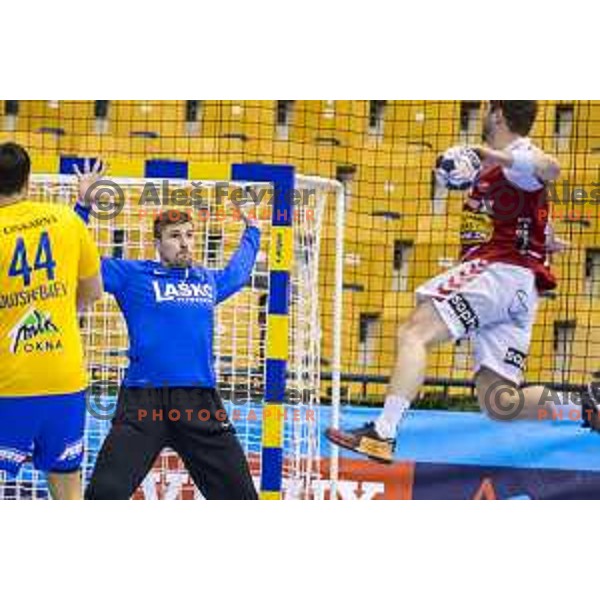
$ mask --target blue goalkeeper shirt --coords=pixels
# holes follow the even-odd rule
[[[260,231],[255,227],[247,227],[242,237],[239,247],[224,270],[216,271],[197,266],[186,268],[165,267],[160,262],[102,258],[101,269],[105,290],[114,296],[126,321],[130,343],[128,354],[129,365],[122,384],[127,387],[216,387],[213,350],[214,318],[215,307],[244,287],[251,275],[260,245]],[[75,210],[87,224],[90,211],[84,206],[76,203]]]

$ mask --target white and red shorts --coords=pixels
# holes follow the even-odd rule
[[[504,263],[489,263],[484,260],[474,260],[461,264],[430,280],[416,290],[418,303],[430,298],[455,341],[469,337],[473,340],[474,361],[475,373],[485,367],[518,385],[522,382],[526,359],[528,355],[538,302],[538,294],[533,273],[529,269]]]

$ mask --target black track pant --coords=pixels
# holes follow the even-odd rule
[[[218,393],[214,389],[200,388],[121,388],[112,427],[99,453],[90,482],[85,493],[85,499],[129,499],[149,472],[161,451],[168,446],[179,454],[196,485],[206,499],[258,499],[247,461],[234,429],[227,417]]]

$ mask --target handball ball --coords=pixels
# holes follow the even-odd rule
[[[449,149],[437,159],[436,166],[436,177],[439,182],[447,188],[451,190],[465,190],[472,187],[481,170],[481,161],[477,153],[473,149],[466,147],[456,146]]]

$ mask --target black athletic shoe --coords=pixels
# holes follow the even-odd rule
[[[326,437],[333,443],[344,448],[354,451],[378,462],[388,464],[392,463],[396,444],[395,440],[382,438],[376,433],[374,422],[370,422],[361,427],[356,429],[345,431],[333,428],[328,428],[325,433]]]
[[[587,389],[583,392],[581,400],[583,427],[588,428],[600,434],[600,411],[598,407],[598,400],[597,383],[593,383],[588,385]]]

